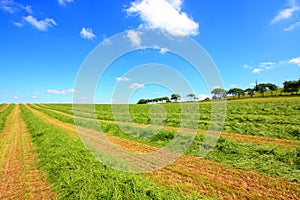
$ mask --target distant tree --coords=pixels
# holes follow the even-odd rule
[[[275,91],[279,88],[274,84],[270,83],[267,83],[266,86],[271,92],[271,96],[273,96],[273,91]]]
[[[264,97],[264,94],[267,89],[267,85],[264,83],[260,84],[259,84],[255,86],[254,90],[260,93],[261,93],[262,97]]]
[[[215,89],[211,91],[212,96],[213,94],[213,99],[226,99],[227,94],[225,89],[219,88],[215,88]]]
[[[181,96],[178,94],[175,93],[171,95],[171,100],[175,100],[177,103],[177,101]]]
[[[146,104],[147,102],[148,101],[144,99],[140,99],[137,104]]]
[[[161,99],[167,101],[165,102],[170,102],[170,101],[169,97],[165,96],[166,97],[162,97]]]
[[[231,94],[234,98],[237,94],[239,99],[241,97],[239,96],[244,94],[244,90],[239,88],[234,88],[230,89],[227,93],[227,94]]]
[[[196,96],[196,95],[192,93],[190,94],[188,94],[187,97],[189,97],[192,102],[195,98]]]
[[[286,81],[283,83],[284,87],[283,91],[286,92],[290,92],[292,95],[295,91],[296,95],[300,88],[300,79],[297,81]]]
[[[254,92],[255,90],[251,88],[248,88],[244,90],[244,92],[251,96],[252,98],[254,94]]]

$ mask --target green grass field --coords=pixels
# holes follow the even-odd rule
[[[54,197],[60,199],[195,199],[236,198],[263,199],[267,198],[282,199],[297,199],[300,195],[300,98],[295,96],[286,98],[271,98],[235,100],[227,102],[226,116],[222,134],[213,150],[203,159],[197,158],[211,119],[211,106],[209,102],[199,103],[200,118],[197,122],[199,126],[194,140],[183,157],[174,163],[162,169],[150,173],[132,174],[112,169],[94,158],[81,142],[74,126],[74,119],[72,105],[66,104],[20,105],[20,117],[25,123],[35,148],[37,169],[43,173],[50,184]],[[96,105],[95,112],[97,119],[92,119],[93,113],[86,112],[82,106],[78,112],[79,126],[94,131],[99,131],[98,126],[100,121],[101,130],[111,141],[124,150],[136,152],[149,152],[167,145],[175,138],[181,122],[181,108],[179,103],[160,104],[166,113],[161,112],[161,108],[154,111],[152,105],[129,105],[131,121],[124,113],[125,106],[117,105],[113,108],[109,105]],[[8,126],[5,121],[19,108],[11,105],[0,112],[0,131]],[[186,128],[179,133],[183,135],[190,134],[190,129]],[[154,120],[158,125],[147,127]],[[112,114],[112,109],[118,112]],[[5,106],[1,104],[0,109]],[[118,117],[116,122],[114,116]]]

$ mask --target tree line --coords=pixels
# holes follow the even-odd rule
[[[270,91],[272,97],[274,92],[278,90],[278,86],[274,84],[270,83],[259,83],[261,84],[257,84],[252,88],[243,89],[239,88],[232,88],[227,91],[225,89],[221,88],[216,88],[211,91],[212,97],[212,99],[226,99],[228,95],[232,95],[234,99],[235,98],[237,97],[239,98],[247,94],[251,97],[253,97],[255,92],[256,92],[260,93],[262,97],[264,97],[266,91]],[[138,104],[160,103],[167,103],[172,101],[176,102],[181,98],[180,94],[173,93],[170,98],[166,96],[152,99],[139,99]],[[285,81],[283,83],[283,88],[282,92],[293,94],[297,94],[300,88],[300,78],[299,80]],[[193,101],[197,100],[197,99],[196,95],[191,93],[186,96],[187,98],[188,96],[189,101]]]
[[[234,99],[236,97],[237,97],[240,98],[242,94],[243,96],[246,94],[252,97],[253,97],[255,92],[256,92],[260,93],[263,98],[265,96],[265,92],[269,90],[271,94],[272,97],[274,92],[278,90],[278,86],[274,84],[270,83],[261,83],[255,85],[254,88],[248,88],[244,90],[240,88],[232,88],[227,91],[225,89],[219,88],[215,88],[215,89],[211,91],[212,97],[214,99],[225,99],[228,95],[232,95]],[[297,94],[300,88],[300,78],[299,80],[287,81],[284,82],[283,85],[284,86],[282,92],[294,94],[294,93]]]

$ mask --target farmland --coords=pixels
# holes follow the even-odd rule
[[[196,121],[198,128],[194,140],[183,156],[170,165],[152,172],[135,174],[115,170],[97,160],[83,145],[77,132],[71,104],[39,104],[17,105],[0,105],[0,150],[1,154],[0,163],[0,199],[10,198],[41,199],[175,199],[217,199],[221,198],[230,199],[299,199],[300,191],[300,97],[290,97],[288,98],[264,98],[252,100],[233,100],[227,102],[227,110],[222,134],[213,150],[204,158],[199,158],[199,152],[211,120],[211,102],[199,103],[200,119]],[[96,135],[99,130],[95,124],[100,122],[101,130],[110,141],[117,146],[127,151],[141,153],[154,151],[168,144],[176,135],[179,129],[182,135],[189,134],[193,131],[189,128],[177,129],[181,124],[181,108],[179,103],[162,104],[165,114],[158,109],[153,109],[153,105],[128,105],[130,116],[125,115],[126,107],[122,105],[95,105],[95,111],[96,119],[92,118],[93,114],[86,112],[83,108],[76,111],[76,118],[80,118],[80,127],[87,132]]]

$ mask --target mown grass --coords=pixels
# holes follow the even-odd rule
[[[7,117],[11,112],[14,106],[12,103],[11,105],[2,112],[0,112],[0,132],[5,126],[5,122]]]
[[[243,142],[234,142],[228,139],[221,137],[213,150],[206,158],[220,163],[224,163],[231,166],[242,169],[256,171],[262,174],[268,175],[290,181],[296,182],[300,182],[300,147],[281,148],[277,146],[267,145],[261,145]],[[160,130],[157,134],[155,129],[145,128],[128,125],[122,125],[122,129],[127,131],[125,133],[120,129],[120,125],[109,123],[101,123],[101,129],[104,133],[144,143],[149,145],[160,146],[166,146],[176,135],[176,131]],[[203,135],[197,134],[192,144],[186,153],[187,155],[198,156],[204,137]],[[55,118],[63,122],[74,124],[73,118],[58,114],[42,108],[34,108],[43,112],[51,117]],[[79,120],[80,126],[92,129],[97,130],[98,126],[87,119]]]
[[[226,117],[223,129],[224,132],[234,133],[248,135],[268,137],[273,138],[293,140],[300,140],[300,102],[299,97],[290,97],[288,98],[283,98],[280,100],[276,100],[276,98],[265,101],[264,98],[257,100],[228,101],[227,106]],[[96,105],[97,118],[103,120],[115,120],[115,116],[117,116],[117,121],[121,121],[125,122],[131,120],[136,123],[145,124],[151,124],[151,117],[148,115],[152,105],[129,105],[130,116],[125,115],[126,107],[123,105],[113,105],[117,108],[112,109],[111,105]],[[160,120],[163,125],[174,127],[180,127],[182,117],[181,112],[180,104],[165,104],[161,106],[166,110],[167,118],[163,118]],[[199,124],[199,130],[207,130],[210,124],[211,116],[211,103],[199,103],[200,119],[192,123]],[[72,105],[46,105],[52,109],[60,111],[70,114],[73,114],[72,109]],[[82,117],[88,117],[90,113],[84,113],[84,107],[81,113]],[[158,122],[160,115],[157,114]],[[189,116],[184,116],[184,118],[189,118]]]
[[[184,199],[195,198],[181,193],[172,192],[163,187],[159,187],[147,178],[140,176],[114,170],[104,165],[94,158],[91,154],[78,139],[73,138],[61,130],[48,125],[35,116],[23,106],[21,106],[21,115],[26,124],[31,135],[32,139],[36,146],[36,151],[38,155],[38,168],[46,173],[48,181],[52,184],[54,190],[57,194],[59,199]]]

